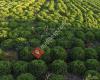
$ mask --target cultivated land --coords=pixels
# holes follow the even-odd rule
[[[84,80],[100,80],[100,0],[0,0],[0,80]],[[40,48],[40,46],[46,44],[45,48]],[[59,26],[60,28],[63,22],[64,24],[60,30],[59,31]],[[39,52],[34,52],[34,50],[37,50],[41,52],[37,53]],[[56,31],[56,36],[51,36],[55,33]],[[46,40],[48,42],[45,44]],[[49,39],[52,38],[52,40]]]

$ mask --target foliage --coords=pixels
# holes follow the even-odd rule
[[[85,55],[86,59],[97,59],[98,56],[96,50],[92,48],[86,48],[85,51]]]
[[[45,53],[42,57],[41,59],[48,63],[50,63],[52,61],[50,56],[51,50],[49,47],[47,47],[43,49]]]
[[[82,31],[76,31],[75,33],[76,37],[81,39],[84,40],[85,38],[85,33]]]
[[[14,80],[13,76],[11,75],[2,75],[4,76],[0,76],[0,80]]]
[[[44,61],[40,60],[34,60],[30,63],[29,68],[30,72],[38,78],[42,76],[44,75],[42,74],[45,74],[47,70],[47,66]]]
[[[85,35],[86,37],[86,41],[93,41],[95,38],[95,36],[93,32],[89,31],[87,31]]]
[[[56,60],[52,62],[50,68],[53,73],[58,74],[66,74],[67,72],[67,66],[66,62],[65,62],[62,60]]]
[[[29,73],[24,73],[20,75],[17,77],[17,80],[36,80],[36,77]]]
[[[18,52],[18,60],[24,60],[22,61],[23,65],[18,61],[18,65],[17,62],[13,64],[14,68],[13,69],[15,70],[16,74],[25,73],[26,71],[27,62],[24,63],[23,61],[31,61],[29,68],[31,73],[35,75],[37,77],[41,79],[40,75],[41,76],[44,75],[47,70],[47,66],[45,62],[49,64],[50,63],[55,60],[59,60],[58,59],[66,61],[67,57],[70,59],[71,57],[73,61],[74,60],[77,60],[72,62],[70,64],[71,71],[74,73],[80,74],[84,74],[85,68],[84,63],[81,61],[77,61],[79,60],[92,59],[98,59],[99,61],[100,55],[100,51],[98,45],[99,47],[100,39],[100,10],[99,6],[100,2],[99,0],[90,0],[92,1],[86,0],[0,0],[0,60],[3,58],[4,52],[11,50],[12,51],[16,51],[17,54]],[[49,44],[46,46],[48,46],[45,50],[44,48],[45,54],[40,58],[43,60],[38,60],[32,61],[34,59],[32,52],[33,49],[40,46],[47,38],[51,36],[52,38],[53,33],[59,29],[60,28],[62,28],[58,34],[58,36],[53,37],[53,41]],[[3,75],[10,74],[11,70],[11,63],[8,61],[0,61],[0,75],[2,74]],[[55,77],[49,79],[57,80],[55,79],[60,80],[60,79],[59,75]],[[93,61],[94,63],[92,64],[94,64],[92,68],[94,69],[94,67],[99,62]],[[87,44],[93,44],[93,46],[88,46],[89,47],[94,47],[92,48],[87,48]],[[86,45],[85,54],[84,53],[84,49]],[[96,46],[96,50],[92,49]],[[63,25],[62,22],[66,22]],[[18,67],[18,71],[17,73],[17,69]],[[20,80],[24,80],[23,78]],[[61,78],[61,80],[63,80],[63,78]],[[58,66],[60,66],[61,65],[56,65]],[[67,61],[70,62],[70,61],[71,60]],[[59,64],[61,64],[60,61]],[[85,59],[84,58],[85,55]]]
[[[100,31],[97,31],[95,32],[96,40],[100,41]]]
[[[59,46],[55,46],[52,50],[51,54],[51,58],[54,60],[57,59],[66,60],[67,56],[67,53],[64,48],[63,48]]]
[[[4,52],[1,48],[0,50],[0,60],[2,60],[4,56]]]
[[[94,59],[88,59],[86,62],[87,71],[88,70],[93,70],[100,71],[100,70],[99,67],[100,69],[100,64],[98,60]]]
[[[76,38],[74,39],[73,40],[73,46],[80,47],[85,47],[85,44],[83,40]]]
[[[57,45],[60,46],[61,46],[67,49],[72,47],[72,40],[59,39],[57,39]]]
[[[30,39],[30,41],[29,42],[32,47],[38,47],[40,44],[40,40],[33,38],[35,39]]]
[[[71,55],[70,53],[70,57],[73,59],[71,60],[84,60],[85,58],[85,54],[84,50],[80,47],[74,47],[72,50]]]
[[[27,46],[23,48],[19,53],[19,59],[29,61],[33,59],[32,51],[30,47]]]
[[[73,32],[69,30],[68,31],[65,27],[62,33],[61,31],[58,37],[60,37],[58,38],[62,37],[66,40],[72,40],[74,36]]]
[[[50,76],[48,80],[64,80],[64,77],[62,75],[58,75],[54,74]]]
[[[78,60],[74,61],[70,63],[69,64],[68,68],[69,72],[71,72],[75,74],[82,75],[85,73],[86,69],[84,62],[80,61],[81,60]]]
[[[0,61],[0,75],[4,75],[12,73],[11,72],[11,63],[8,61]]]
[[[14,43],[13,39],[8,39],[4,40],[1,44],[1,47],[4,49],[12,49],[14,47]]]
[[[0,31],[0,39],[2,39],[7,38],[8,34],[8,31],[3,29],[1,30]]]
[[[28,63],[24,61],[17,61],[13,63],[12,67],[14,75],[18,75],[22,73],[27,73],[28,71]]]
[[[85,77],[84,79],[87,80],[99,80],[100,79],[100,75],[99,77],[100,73],[99,72],[92,70],[88,70],[87,72],[86,70]]]
[[[98,59],[100,59],[100,47],[98,45],[95,49],[98,55]]]

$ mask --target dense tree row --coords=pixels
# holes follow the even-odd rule
[[[100,64],[100,8],[96,5],[85,0],[1,0],[0,3],[0,80],[31,80],[44,80],[45,78],[49,78],[46,80],[64,80],[64,76],[68,73],[76,74],[81,76],[85,78],[85,80],[91,80],[88,78],[93,78],[93,76],[97,76],[98,80],[100,79],[100,68],[99,70]],[[54,37],[53,41],[44,48],[45,54],[38,61],[32,54],[32,52],[34,48],[39,47],[43,44],[44,44],[45,40],[53,34],[62,24],[63,21],[67,24],[64,24],[63,29],[59,32],[57,36]]]

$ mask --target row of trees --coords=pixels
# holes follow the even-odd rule
[[[99,79],[100,79],[100,75],[99,77],[100,74],[98,73],[100,70],[99,68],[100,66],[99,60],[98,62],[96,59],[89,59],[84,63],[83,61],[77,60],[70,62],[72,63],[67,63],[62,60],[56,60],[52,62],[52,63],[48,65],[48,68],[45,62],[41,60],[34,60],[29,63],[24,61],[8,62],[10,61],[0,61],[0,75],[2,80],[6,79],[8,77],[8,80],[10,80],[10,77],[12,79],[11,80],[15,80],[13,79],[12,78],[14,78],[10,75],[8,74],[12,74],[16,79],[17,76],[17,80],[25,79],[32,80],[37,80],[35,79],[39,80],[44,79],[48,70],[54,74],[57,74],[55,75],[51,75],[50,80],[64,80],[64,76],[63,75],[67,74],[67,72],[73,73],[79,75],[84,75],[85,78],[87,78],[89,74],[92,75],[91,78],[94,76]],[[4,75],[8,75],[8,76],[4,76]],[[60,78],[62,79],[59,79]]]
[[[100,37],[100,29],[99,31],[100,23],[100,12],[97,6],[92,5],[85,1],[73,0],[68,1],[62,0],[19,0],[21,1],[15,0],[2,0],[0,6],[0,57],[0,79],[3,80],[7,80],[5,79],[12,80],[16,79],[19,80],[40,80],[45,78],[47,73],[49,73],[47,72],[53,73],[49,78],[48,75],[47,74],[48,79],[49,80],[64,80],[64,76],[63,75],[69,72],[75,74],[84,76],[85,79],[92,78],[92,80],[94,75],[99,80],[100,71],[99,67],[100,67]],[[59,35],[55,37],[52,43],[51,43],[44,49],[45,53],[41,58],[41,60],[33,60],[35,59],[33,55],[32,54],[32,50],[37,47],[41,46],[46,39],[47,38],[51,36],[57,29],[61,24],[62,21],[66,21],[66,23],[63,30],[59,33]],[[7,61],[5,61],[5,56],[9,57],[9,55],[5,52],[8,51],[15,51],[17,55],[15,55],[16,59],[18,59],[18,61],[11,60],[11,62]]]

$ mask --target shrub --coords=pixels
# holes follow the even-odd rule
[[[77,61],[74,61],[70,63],[69,64],[68,68],[69,72],[75,73],[73,74],[83,75],[86,69],[85,65],[83,64],[85,63],[79,60],[75,60]]]
[[[89,42],[94,40],[95,39],[95,35],[90,31],[87,31],[85,35],[86,37],[86,41]]]
[[[40,77],[44,75],[42,74],[45,74],[47,70],[47,66],[44,61],[40,60],[35,60],[31,62],[29,66],[30,72],[34,75],[39,78]]]
[[[0,60],[4,58],[4,53],[2,49],[0,49]]]
[[[36,80],[36,77],[29,73],[25,73],[20,75],[17,77],[17,80]]]
[[[30,39],[29,42],[32,47],[34,47],[34,48],[39,46],[41,42],[39,39],[33,38],[34,39]]]
[[[65,62],[61,60],[56,60],[54,61],[53,61],[50,68],[53,73],[58,74],[66,74],[67,72],[67,66],[66,62]]]
[[[86,70],[85,76],[85,80],[100,80],[100,73],[99,73],[96,71],[92,70],[88,70],[87,72]]]
[[[13,39],[7,39],[5,40],[1,43],[1,47],[4,49],[9,49],[13,48],[14,44],[14,43]]]
[[[11,63],[8,61],[0,61],[0,75],[5,75],[10,73],[11,71]]]
[[[81,39],[84,40],[85,38],[85,33],[82,31],[76,31],[76,37]]]
[[[19,74],[28,72],[28,63],[24,61],[16,61],[18,62],[14,62],[12,66],[13,67],[13,71],[15,75],[19,75]]]
[[[4,75],[0,77],[0,80],[14,80],[13,76],[11,75]]]
[[[99,61],[98,61],[95,59],[88,59],[85,64],[86,64],[87,70],[94,70],[99,71],[100,70],[99,67],[100,69],[100,65]]]
[[[35,24],[39,27],[40,27],[43,26],[41,27],[46,26],[46,25],[47,24],[42,21],[40,23],[40,20],[38,24]]]
[[[48,63],[50,63],[52,61],[50,55],[51,49],[48,47],[47,47],[43,49],[45,53],[41,58],[43,60]]]
[[[76,38],[74,38],[73,41],[73,46],[78,47],[85,47],[85,44],[83,40]]]
[[[97,31],[95,32],[96,40],[100,41],[100,31]]]
[[[27,43],[27,39],[23,37],[17,37],[15,40],[16,43],[18,44]]]
[[[45,26],[37,26],[39,27],[35,28],[35,32],[39,33],[37,34],[42,34],[45,28],[43,27]],[[35,37],[38,38],[38,36]]]
[[[96,51],[98,55],[98,59],[100,60],[100,47],[96,47]]]
[[[8,37],[8,30],[6,30],[2,28],[0,30],[0,40],[4,40],[3,39]],[[0,26],[1,28],[1,24]],[[0,21],[0,23],[1,23],[1,22]]]
[[[47,45],[51,48],[53,47],[51,46],[56,46],[57,42],[56,44],[56,40],[52,39],[50,40],[50,44]]]
[[[64,77],[65,76],[59,75],[54,74],[52,75],[47,79],[50,80],[65,80]]]
[[[27,39],[23,37],[17,37],[14,42],[15,42],[14,48],[15,46],[16,51],[18,51],[18,52],[24,48],[28,43]]]
[[[95,49],[91,48],[86,48],[85,51],[85,55],[86,59],[97,59],[98,55]]]
[[[27,30],[29,29],[25,30],[24,27],[20,32],[20,34],[19,35],[26,38],[31,38],[32,36],[32,30]],[[27,27],[30,29],[30,28],[29,24]],[[24,22],[24,24],[25,24],[25,23]],[[27,24],[26,23],[26,25],[27,25]]]
[[[57,46],[52,49],[51,56],[52,60],[53,60],[57,59],[66,60],[67,56],[67,54],[65,50],[63,50],[65,49],[59,46]]]
[[[72,44],[72,40],[59,39],[58,38],[57,45],[60,46],[61,46],[65,48],[71,48]]]
[[[64,27],[63,30],[64,31],[61,31],[57,37],[58,39],[62,38],[66,40],[72,40],[72,39],[74,36],[73,32],[68,29],[69,28]],[[59,24],[58,28],[60,26]],[[55,30],[56,30],[56,29],[55,28]]]
[[[67,40],[72,40],[74,36],[73,32],[69,30],[66,31],[65,29],[65,32],[61,32],[64,33],[63,37]]]
[[[29,61],[33,59],[32,51],[30,47],[24,47],[19,53],[19,59],[24,60],[25,60]]]
[[[16,28],[14,29],[8,33],[9,38],[15,39],[15,38],[19,37],[19,30]]]
[[[84,60],[85,58],[85,54],[84,50],[80,47],[77,47],[73,48],[71,53],[70,56],[71,58],[72,56],[72,60]]]

